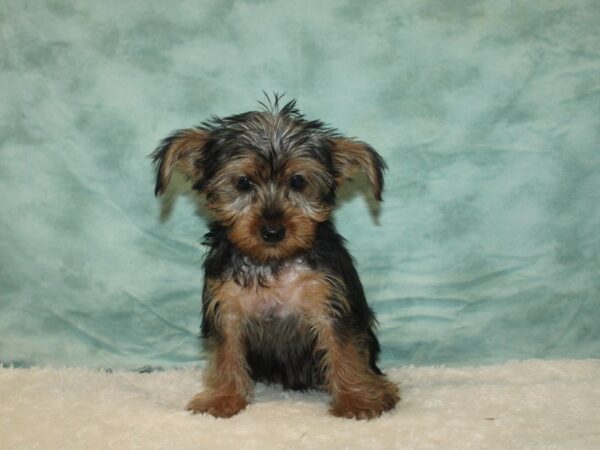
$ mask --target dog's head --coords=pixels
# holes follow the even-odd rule
[[[195,189],[206,195],[208,208],[214,213],[216,221],[227,228],[230,241],[242,253],[259,262],[285,259],[311,247],[317,224],[328,219],[334,206],[337,187],[357,170],[364,170],[377,200],[381,199],[385,164],[379,154],[365,143],[344,137],[320,122],[307,120],[297,111],[294,100],[279,109],[277,96],[273,105],[265,106],[265,110],[249,112],[224,118],[214,118],[198,127],[177,131],[163,141],[153,154],[157,175],[155,193],[160,196],[168,185],[173,170],[178,169],[192,182]]]

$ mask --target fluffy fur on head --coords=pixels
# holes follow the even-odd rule
[[[204,240],[209,249],[205,263],[202,332],[213,355],[206,382],[209,389],[193,399],[188,408],[196,412],[207,412],[216,416],[230,416],[245,408],[251,391],[251,380],[280,383],[294,389],[325,388],[333,395],[332,413],[344,417],[372,418],[393,407],[399,399],[396,386],[386,380],[376,364],[379,348],[374,332],[375,320],[348,252],[330,220],[338,186],[359,169],[366,173],[376,198],[381,199],[385,164],[377,152],[363,142],[347,138],[320,122],[305,119],[292,101],[280,107],[280,98],[276,96],[264,109],[222,118],[215,117],[197,127],[177,131],[164,140],[153,154],[156,171],[156,195],[165,190],[175,169],[180,170],[206,199],[214,220]]]

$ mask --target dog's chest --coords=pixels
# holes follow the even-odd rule
[[[322,274],[313,270],[301,262],[280,269],[276,274],[270,273],[263,277],[260,283],[255,283],[248,287],[240,287],[238,302],[240,308],[245,316],[265,320],[273,320],[287,317],[292,314],[302,314],[308,312],[312,305],[321,303],[321,297],[326,295],[326,286]]]

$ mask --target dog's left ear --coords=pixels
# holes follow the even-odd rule
[[[170,181],[173,170],[177,169],[182,172],[185,176],[195,184],[201,183],[203,171],[202,166],[202,155],[205,147],[210,137],[207,131],[197,128],[178,130],[162,141],[156,150],[151,154],[156,170],[156,178],[155,195],[160,195],[164,192]]]
[[[383,190],[384,184],[383,172],[387,167],[383,159],[372,147],[365,143],[351,139],[343,138],[331,140],[332,148],[332,157],[334,166],[337,172],[336,181],[338,185],[346,179],[350,178],[356,171],[361,170],[365,172],[372,187],[375,198],[380,202],[382,199],[381,194]]]

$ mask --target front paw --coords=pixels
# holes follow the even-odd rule
[[[354,387],[334,395],[330,412],[334,416],[345,418],[353,418],[361,420],[367,420],[379,417],[384,412],[393,409],[400,399],[398,387],[395,384],[384,379],[377,379],[372,384],[359,387]]]
[[[235,392],[226,393],[215,391],[205,391],[195,395],[185,408],[194,413],[207,413],[215,417],[228,418],[236,414],[245,408],[248,404],[245,398],[241,393]]]

